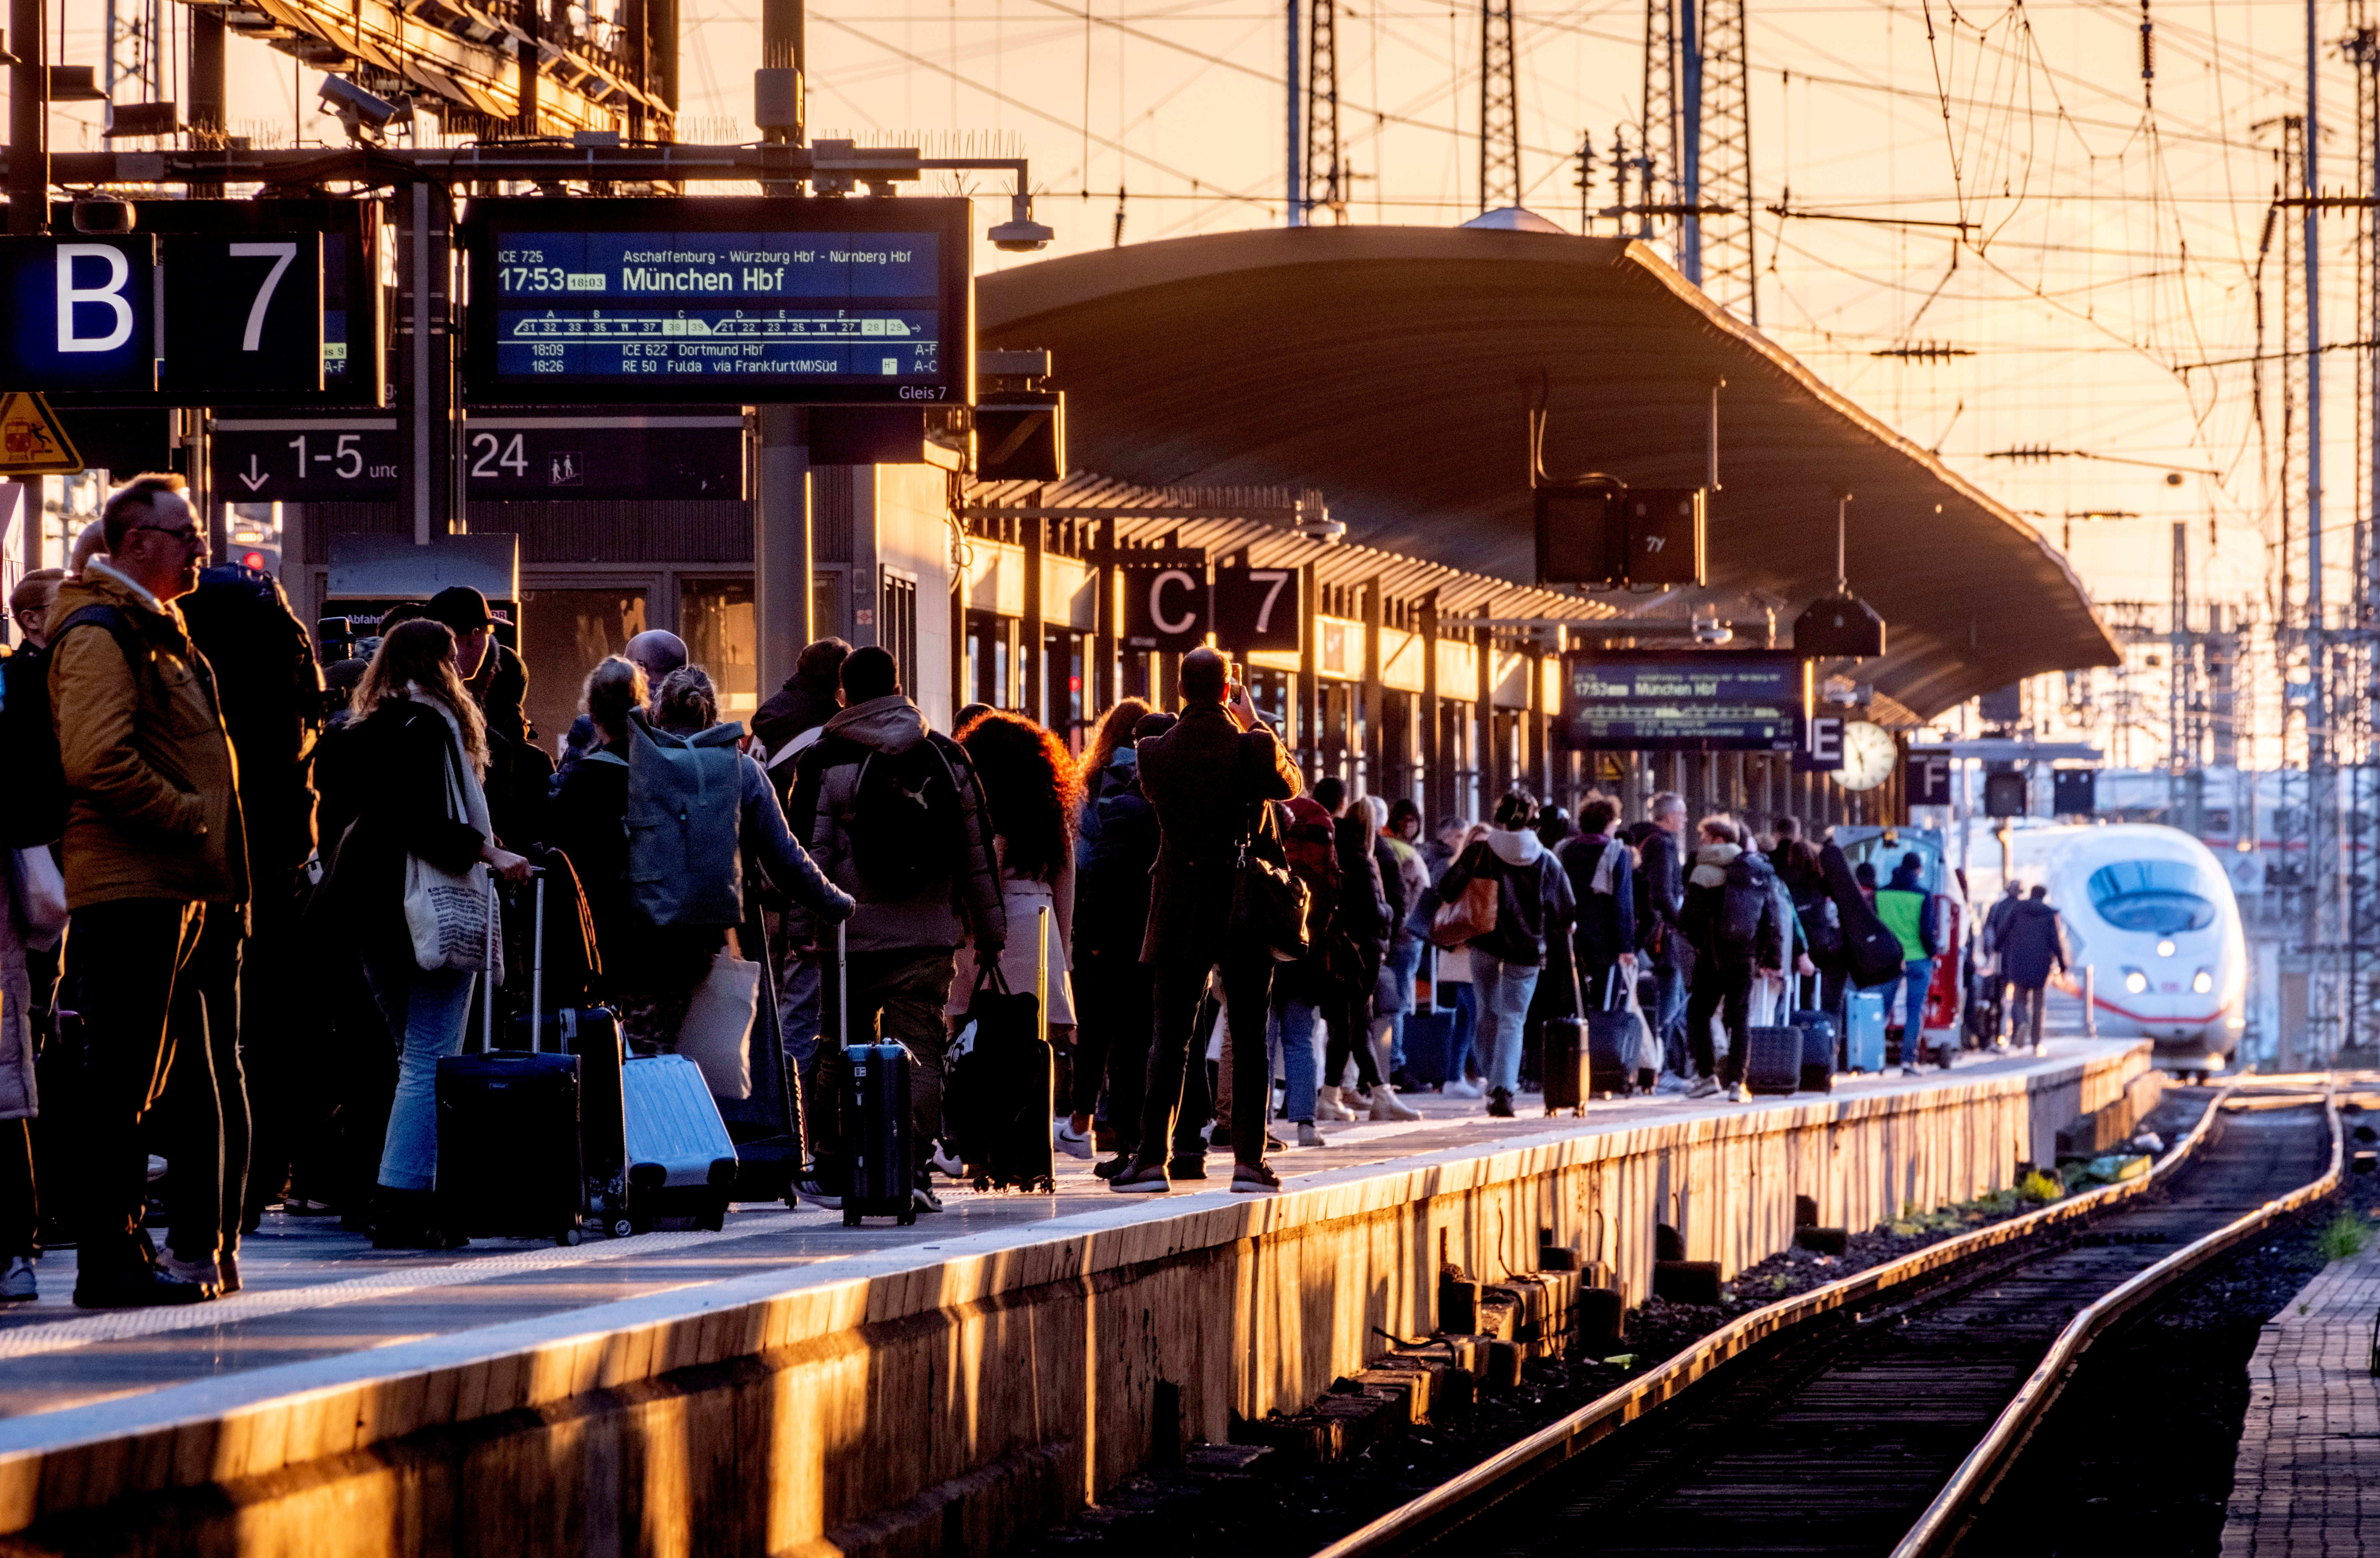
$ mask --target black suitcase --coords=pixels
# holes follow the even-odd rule
[[[578,1244],[585,1191],[581,1153],[580,1062],[576,1055],[496,1050],[440,1059],[435,1081],[438,1158],[435,1183],[444,1226],[470,1237],[549,1237],[565,1245]],[[493,948],[497,916],[492,880],[490,955],[482,986],[482,1033],[494,1033]],[[533,1003],[542,989],[533,982]]]
[[[1574,1004],[1572,1014],[1548,1016],[1541,1024],[1542,1048],[1539,1069],[1546,1114],[1549,1117],[1563,1107],[1583,1114],[1583,1105],[1593,1088],[1590,1077],[1590,1030],[1573,960],[1567,960]]]
[[[837,925],[836,975],[843,1106],[843,1143],[847,1182],[842,1197],[843,1224],[856,1227],[865,1216],[891,1216],[905,1226],[916,1220],[910,1055],[899,1043],[852,1044],[849,1024],[845,927]]]
[[[1788,1022],[1804,1033],[1801,1077],[1801,1091],[1830,1093],[1831,1078],[1837,1069],[1840,1031],[1834,1013],[1812,1007],[1791,1010]]]
[[[1054,1062],[1042,1018],[1047,1009],[1047,910],[1039,913],[1036,994],[1011,994],[996,960],[980,961],[978,982],[946,1061],[945,1117],[957,1140],[958,1153],[978,1191],[997,1188],[1054,1192]]]
[[[1800,1085],[1804,1045],[1804,1032],[1798,1027],[1757,1026],[1746,1029],[1746,1052],[1742,1076],[1746,1090],[1755,1095],[1782,1096],[1793,1094]]]

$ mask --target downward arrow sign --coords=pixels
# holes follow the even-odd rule
[[[237,477],[250,492],[257,491],[270,477],[259,467],[259,455],[251,453],[249,473],[241,474]]]

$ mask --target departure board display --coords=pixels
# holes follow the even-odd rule
[[[468,390],[477,402],[619,399],[849,403],[966,401],[971,382],[971,284],[966,200],[920,199],[505,199],[475,202],[463,225],[470,269]]]
[[[1564,657],[1562,722],[1567,745],[1576,750],[1792,750],[1803,698],[1803,662],[1789,652],[1629,650],[1580,652]]]

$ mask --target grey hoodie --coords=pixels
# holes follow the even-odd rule
[[[831,881],[857,900],[846,934],[852,952],[956,948],[971,932],[978,949],[994,950],[1006,943],[1006,920],[997,862],[980,787],[964,747],[930,731],[920,710],[906,696],[896,694],[844,707],[826,722],[821,739],[802,755],[787,811],[788,823]],[[946,876],[905,899],[880,901],[861,880],[849,832],[861,766],[871,753],[895,756],[930,742],[950,768],[958,793],[965,846]]]

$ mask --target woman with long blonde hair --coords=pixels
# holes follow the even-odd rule
[[[480,862],[509,881],[528,880],[529,863],[501,846],[491,825],[482,781],[489,759],[485,727],[453,663],[455,637],[443,623],[417,618],[390,629],[356,690],[352,704],[353,769],[360,782],[357,815],[335,847],[331,898],[354,929],[368,983],[399,1049],[398,1082],[382,1150],[373,1216],[374,1242],[381,1248],[454,1248],[467,1241],[441,1227],[431,1195],[436,1167],[435,1081],[438,1058],[459,1054],[478,974],[468,969],[420,967],[406,911],[407,857],[416,857],[451,877],[466,876]]]

